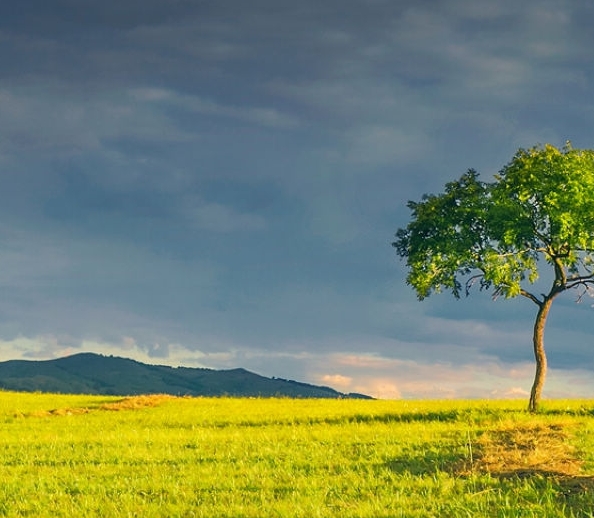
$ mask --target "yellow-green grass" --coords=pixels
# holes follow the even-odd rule
[[[539,415],[525,413],[525,401],[391,401],[141,397],[69,396],[0,392],[0,516],[210,517],[431,517],[515,517],[594,516],[594,401],[548,401]]]

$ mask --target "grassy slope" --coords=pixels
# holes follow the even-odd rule
[[[256,517],[267,516],[332,517],[589,516],[594,506],[590,473],[594,473],[594,402],[556,402],[537,417],[524,413],[525,402],[414,402],[394,401],[182,398],[152,397],[121,400],[111,397],[0,393],[0,516],[179,516]]]

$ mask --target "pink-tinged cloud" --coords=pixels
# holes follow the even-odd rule
[[[325,377],[326,383],[339,390],[347,388],[351,391],[361,392],[382,399],[459,399],[479,398],[490,399],[527,398],[532,384],[534,373],[534,365],[529,362],[509,364],[475,358],[464,364],[433,362],[424,362],[381,357],[377,355],[351,354],[335,354],[315,359],[327,368],[333,366],[338,375]],[[545,397],[583,397],[594,393],[594,381],[573,371],[564,371],[551,369],[545,390]],[[575,380],[572,393],[566,389],[567,384],[571,379]],[[347,378],[351,380],[349,386],[340,382]],[[308,362],[316,370],[311,357]]]
[[[497,396],[505,398],[525,398],[529,396],[529,391],[521,387],[511,387],[502,394],[494,393],[494,396]]]
[[[357,386],[356,392],[368,394],[374,397],[382,399],[399,399],[402,397],[402,393],[400,389],[393,379],[387,378],[378,378],[376,379],[371,379]]]
[[[320,380],[322,383],[331,385],[335,387],[340,387],[344,390],[349,388],[353,381],[352,377],[345,376],[338,374],[331,375],[327,374],[322,376],[321,376]]]

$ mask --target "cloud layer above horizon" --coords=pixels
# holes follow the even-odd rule
[[[594,6],[582,1],[449,0],[439,3],[375,0],[281,3],[268,0],[202,2],[34,0],[0,7],[0,283],[0,358],[51,358],[87,349],[157,363],[220,368],[245,367],[264,375],[291,378],[384,397],[525,397],[532,379],[531,327],[535,308],[526,300],[492,302],[487,292],[457,302],[445,294],[420,303],[404,282],[405,271],[390,245],[395,231],[408,222],[407,200],[441,190],[444,183],[475,167],[487,180],[510,160],[517,148],[543,143],[593,148],[593,33],[590,27]],[[554,306],[547,331],[551,372],[544,396],[587,396],[593,394],[591,342],[594,332],[591,304],[578,304],[568,295]]]

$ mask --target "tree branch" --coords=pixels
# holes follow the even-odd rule
[[[484,278],[484,274],[480,273],[482,274],[478,274],[474,275],[467,279],[465,283],[465,295],[469,297],[470,291],[471,289],[478,280]]]
[[[581,285],[582,286],[587,287],[590,285],[594,285],[594,273],[586,276],[574,277],[568,279],[565,285],[565,289],[572,289],[577,287]]]
[[[540,307],[543,305],[543,301],[539,300],[535,295],[529,292],[524,289],[521,289],[520,294],[520,295],[525,297],[529,299]]]

